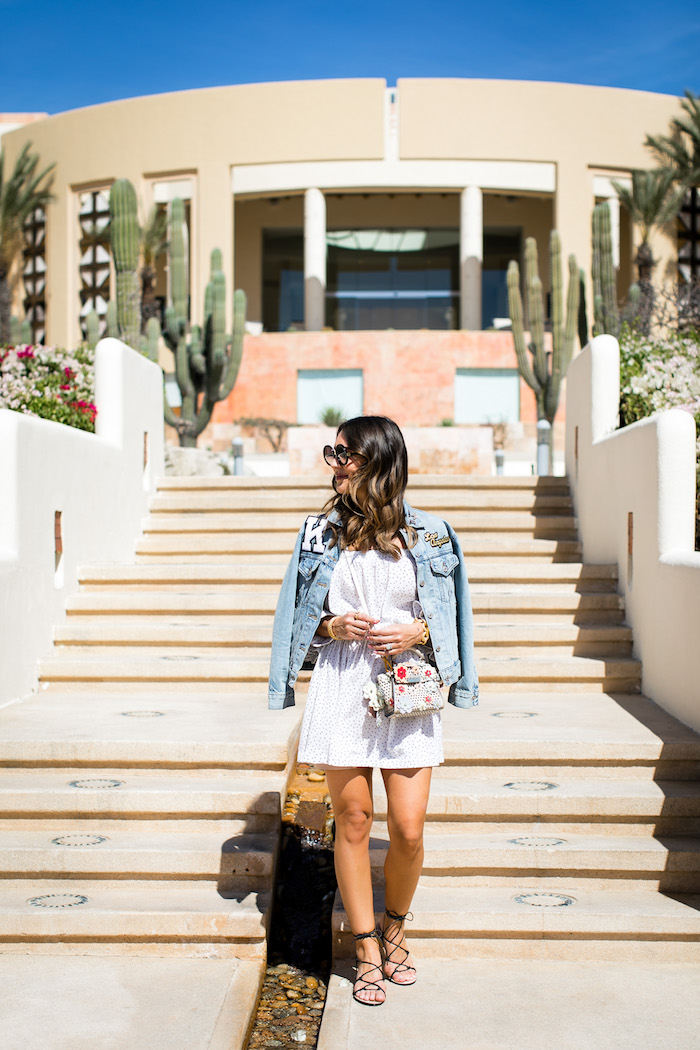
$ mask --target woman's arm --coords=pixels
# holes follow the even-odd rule
[[[458,707],[470,707],[478,703],[479,690],[477,673],[474,661],[474,637],[473,618],[469,584],[463,555],[459,541],[454,531],[449,524],[445,522],[452,544],[453,550],[459,560],[453,575],[456,602],[457,636],[461,674],[459,680],[450,687],[448,701]]]
[[[288,686],[289,670],[291,659],[291,646],[296,600],[299,557],[305,526],[302,526],[298,534],[291,558],[286,570],[279,596],[274,617],[271,660],[269,676],[268,705],[270,709],[280,709],[294,705],[294,689]]]

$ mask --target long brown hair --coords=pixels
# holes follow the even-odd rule
[[[395,421],[383,416],[359,416],[344,422],[338,427],[337,434],[342,431],[349,449],[365,457],[365,461],[348,479],[348,491],[344,494],[336,493],[324,507],[324,513],[334,509],[340,517],[340,524],[337,528],[339,547],[363,551],[376,548],[397,559],[401,556],[393,540],[402,528],[407,529],[410,547],[418,540],[415,531],[406,526],[403,501],[408,479],[408,456],[403,436]]]

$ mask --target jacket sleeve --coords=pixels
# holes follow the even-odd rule
[[[461,676],[449,689],[448,702],[460,708],[468,708],[478,704],[479,689],[478,680],[474,659],[474,638],[473,617],[469,585],[463,554],[458,538],[449,524],[445,522],[452,544],[453,550],[459,560],[454,572],[454,581],[456,601],[457,631]]]
[[[268,706],[272,711],[295,705],[294,689],[288,683],[291,660],[291,647],[296,599],[299,558],[304,528],[303,524],[299,531],[293,552],[283,580],[276,608],[273,627],[272,647],[268,693]]]

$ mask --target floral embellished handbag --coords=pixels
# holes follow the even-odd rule
[[[375,710],[383,710],[386,717],[394,715],[408,717],[441,710],[444,706],[444,699],[439,687],[439,676],[435,667],[426,661],[419,649],[408,650],[416,657],[397,663],[384,659],[385,671],[379,673],[376,682],[376,699],[374,703],[370,699],[370,707]]]

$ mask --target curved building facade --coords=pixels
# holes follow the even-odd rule
[[[580,267],[590,273],[591,212],[597,200],[612,201],[614,249],[621,295],[632,279],[633,231],[610,183],[651,162],[643,144],[646,133],[665,131],[679,104],[674,97],[634,91],[565,84],[457,79],[403,79],[389,89],[381,78],[242,85],[135,98],[59,114],[6,133],[2,140],[10,162],[28,139],[45,163],[56,162],[55,200],[35,238],[44,254],[25,266],[25,296],[49,342],[72,345],[81,338],[81,318],[93,307],[103,314],[114,283],[104,233],[108,192],[113,179],[127,177],[135,184],[144,214],[153,202],[165,210],[175,196],[185,199],[189,229],[191,318],[200,321],[212,248],[222,249],[230,309],[234,284],[247,292],[249,331],[264,342],[267,332],[279,348],[279,333],[326,332],[337,349],[343,332],[442,330],[480,332],[478,368],[489,359],[488,336],[506,320],[505,272],[509,259],[520,258],[526,236],[537,238],[542,278],[547,284],[549,232],[559,229],[565,254],[575,253]],[[675,245],[663,241],[654,246],[664,268],[676,272]],[[167,267],[161,259],[156,292],[163,302],[167,294]],[[349,365],[338,350],[334,368]],[[504,367],[500,350],[493,367]]]

